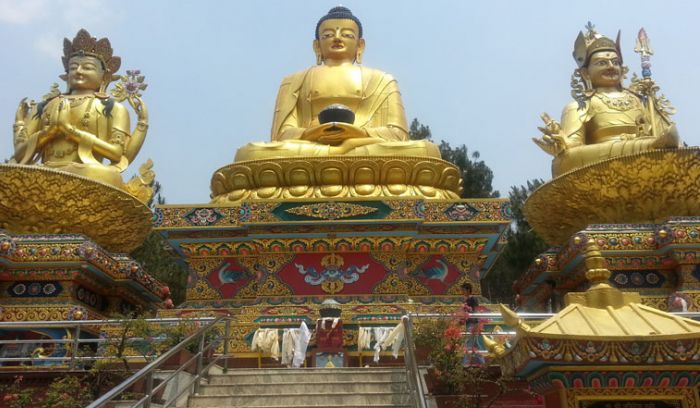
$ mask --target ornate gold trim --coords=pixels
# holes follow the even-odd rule
[[[350,197],[419,197],[431,199],[457,199],[462,188],[460,173],[455,166],[443,160],[423,157],[365,157],[332,156],[322,157],[283,158],[245,161],[224,166],[216,171],[211,179],[212,202],[216,204],[236,203],[244,200],[259,199],[343,198]]]
[[[564,174],[538,188],[526,201],[523,211],[530,224],[544,240],[552,244],[561,244],[574,234],[592,224],[660,223],[670,216],[691,216],[700,214],[700,202],[697,198],[697,193],[700,189],[700,147],[656,150],[600,161]]]
[[[101,246],[110,251],[117,252],[130,252],[141,244],[151,229],[151,212],[147,206],[126,192],[109,185],[77,175],[45,167],[5,164],[0,164],[0,228],[19,234],[39,233],[60,234],[84,234]]]

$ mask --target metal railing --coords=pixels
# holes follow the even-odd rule
[[[415,347],[412,334],[413,330],[413,326],[412,315],[410,314],[402,317],[402,321],[404,325],[405,350],[404,355],[404,360],[406,367],[408,384],[410,393],[413,394],[416,408],[427,408],[427,402],[425,396],[425,391],[422,385],[422,381],[415,354]]]
[[[202,379],[212,367],[223,359],[223,372],[228,371],[229,347],[232,319],[226,315],[218,318],[208,317],[187,319],[175,318],[141,319],[150,324],[176,325],[185,322],[195,322],[204,324],[193,333],[128,378],[88,406],[87,408],[105,407],[108,403],[127,391],[135,384],[141,382],[145,384],[144,396],[133,404],[132,408],[149,408],[155,397],[172,381],[177,381],[180,374],[194,364],[193,377],[162,405],[165,408],[177,402],[188,389],[191,394],[198,393]],[[80,338],[81,333],[98,330],[102,326],[123,325],[133,320],[120,319],[115,320],[15,322],[0,322],[0,330],[19,331],[30,329],[55,328],[65,329],[73,338],[59,339],[0,340],[0,346],[30,344],[41,345],[52,344],[65,346],[66,355],[58,357],[0,357],[0,363],[53,362],[60,363],[72,370],[84,369],[87,364],[114,357],[96,355],[92,356],[79,355],[80,346],[109,344],[110,340],[102,338]],[[414,328],[417,321],[423,319],[451,319],[460,317],[453,314],[427,313],[411,313],[402,317],[405,341],[404,356],[409,390],[418,408],[427,408],[426,394],[415,352]],[[186,362],[173,372],[169,372],[162,382],[154,386],[154,374],[166,361],[197,341],[197,352]],[[500,313],[470,313],[469,318],[484,319],[493,325],[504,324]],[[554,315],[553,313],[518,313],[518,316],[529,322],[546,320]],[[700,319],[700,312],[675,312],[674,315],[686,318]],[[494,332],[481,330],[479,334],[515,335],[514,330]],[[144,358],[144,355],[120,356],[124,359],[135,358]],[[215,353],[223,340],[223,352],[219,354]],[[144,341],[145,339],[134,338],[129,341]],[[222,325],[224,329],[222,334],[220,330]]]
[[[89,328],[97,329],[107,326],[120,326],[136,320],[132,319],[113,319],[114,320],[50,321],[32,321],[0,322],[0,329],[8,332],[42,329],[65,329],[70,338],[56,339],[50,338],[30,339],[0,340],[0,347],[12,345],[32,345],[39,347],[54,346],[54,350],[59,346],[65,355],[55,357],[47,356],[36,357],[31,355],[22,355],[15,357],[0,357],[0,366],[8,363],[19,364],[24,367],[28,364],[39,364],[43,366],[66,367],[70,370],[81,370],[84,364],[114,358],[101,355],[80,355],[85,346],[91,346],[95,349],[102,346],[111,344],[113,340],[106,338],[80,338],[85,333],[90,332]],[[184,322],[199,323],[205,323],[213,321],[214,317],[205,317],[201,318],[165,318],[139,319],[150,325],[172,325]],[[132,337],[125,340],[129,344],[133,344],[146,341],[146,338]],[[144,359],[145,355],[125,355],[120,358],[129,359]]]
[[[208,373],[210,369],[223,358],[223,371],[227,372],[228,368],[229,343],[231,318],[227,316],[222,316],[215,319],[209,318],[210,322],[183,340],[177,345],[135,373],[101,397],[90,404],[85,408],[94,408],[105,407],[108,403],[127,391],[137,382],[145,381],[145,387],[144,396],[133,404],[130,408],[149,408],[155,397],[172,381],[177,381],[179,374],[192,364],[197,364],[191,379],[173,396],[163,402],[162,407],[167,408],[177,401],[186,391],[190,391],[190,395],[199,393],[202,378]],[[194,341],[198,343],[197,352],[186,362],[166,377],[154,388],[154,374],[167,360],[184,350]],[[223,340],[223,354],[213,354]],[[216,329],[220,324],[224,324],[224,331],[223,335]],[[210,360],[205,366],[205,358]],[[209,336],[210,333],[214,333],[215,337]]]

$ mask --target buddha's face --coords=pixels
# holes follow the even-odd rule
[[[347,19],[330,19],[322,22],[319,28],[319,39],[314,42],[314,47],[322,56],[324,61],[329,62],[353,62],[357,55],[358,51],[364,49],[364,40],[359,37],[359,29],[357,25],[353,20]]]
[[[587,73],[592,85],[594,88],[605,87],[617,87],[620,85],[622,78],[622,66],[621,61],[617,53],[612,51],[601,51],[593,54],[587,67]]]
[[[98,91],[104,79],[105,73],[101,61],[95,57],[89,56],[76,56],[69,59],[68,76],[68,84],[69,88],[72,92],[89,91]]]

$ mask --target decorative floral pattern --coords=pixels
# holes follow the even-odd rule
[[[478,213],[478,211],[467,203],[455,203],[446,209],[445,213],[450,220],[459,221],[468,221],[474,218]]]
[[[54,297],[59,295],[62,290],[62,287],[59,282],[28,282],[16,282],[8,288],[9,295],[12,297]]]
[[[289,208],[285,210],[287,213],[311,218],[329,220],[335,220],[366,215],[377,212],[377,208],[357,204],[338,202],[322,202]]]
[[[225,217],[222,213],[215,209],[211,208],[198,208],[192,210],[185,215],[185,219],[191,224],[197,226],[209,226],[217,224],[219,220]]]

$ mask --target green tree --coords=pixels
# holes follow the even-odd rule
[[[480,155],[478,151],[473,151],[470,156],[468,148],[464,144],[454,148],[447,142],[443,140],[439,143],[439,148],[442,158],[458,167],[461,173],[463,184],[462,198],[493,198],[501,196],[498,191],[494,191],[492,186],[493,178],[493,173],[483,160],[480,160]],[[424,125],[414,118],[409,129],[409,138],[412,140],[432,140],[432,134],[429,126]]]
[[[182,303],[185,299],[186,286],[188,273],[185,267],[177,261],[178,258],[172,253],[172,249],[160,233],[152,231],[146,238],[143,244],[131,253],[132,257],[141,264],[148,273],[168,285],[171,291],[171,297],[175,305]],[[156,205],[164,205],[166,201],[161,192],[162,186],[156,181],[153,186],[154,190],[154,194],[148,204],[153,211]]]
[[[527,181],[526,186],[512,186],[509,195],[513,216],[513,222],[506,233],[507,243],[501,255],[489,273],[482,281],[482,293],[495,301],[506,303],[511,303],[514,298],[512,283],[524,273],[537,255],[547,249],[547,245],[531,228],[523,215],[523,205],[528,196],[544,182],[540,179]],[[483,160],[479,160],[479,151],[473,151],[470,156],[468,148],[464,144],[455,148],[442,140],[439,147],[443,159],[454,164],[460,169],[464,185],[462,198],[488,198],[499,197],[499,192],[492,189],[493,173]],[[413,119],[409,128],[409,138],[413,140],[432,139],[432,134],[429,126],[420,123],[417,119]]]
[[[547,249],[547,244],[535,233],[527,222],[523,213],[523,206],[525,201],[531,193],[545,182],[540,179],[528,180],[525,186],[512,186],[509,196],[513,217],[513,221],[510,228],[507,232],[507,243],[501,255],[489,273],[482,281],[482,293],[491,297],[492,302],[512,303],[515,295],[512,286],[513,282],[525,273],[535,257]]]

